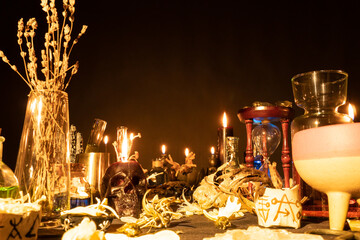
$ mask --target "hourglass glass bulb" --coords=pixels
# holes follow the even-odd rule
[[[254,142],[256,148],[261,155],[268,158],[274,153],[278,146],[280,142],[281,138],[281,133],[279,129],[276,125],[272,124],[269,122],[263,122],[263,123],[255,127],[252,131],[252,136],[253,144]]]

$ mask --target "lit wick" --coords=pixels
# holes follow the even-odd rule
[[[214,156],[215,152],[215,148],[212,146],[210,150],[211,155]]]
[[[105,150],[105,156],[107,153],[107,144],[108,142],[108,138],[107,134],[104,138]]]

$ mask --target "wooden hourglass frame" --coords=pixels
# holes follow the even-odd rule
[[[280,122],[282,130],[282,148],[281,157],[282,165],[284,176],[284,182],[285,188],[289,188],[290,170],[292,161],[291,157],[289,135],[289,131],[290,123],[294,116],[294,112],[293,108],[289,107],[279,106],[257,106],[255,107],[247,107],[243,108],[238,111],[238,117],[241,122],[245,123],[247,136],[247,143],[245,153],[245,158],[246,166],[250,168],[254,167],[253,145],[252,138],[252,132],[254,121],[260,122],[266,119],[272,122]]]

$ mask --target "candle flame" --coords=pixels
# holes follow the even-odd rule
[[[162,154],[165,154],[166,150],[166,146],[164,145],[162,145],[161,150],[162,150]]]
[[[104,144],[106,145],[108,142],[108,138],[107,134],[104,138]]]
[[[129,145],[128,140],[126,132],[122,142],[121,151],[121,160],[125,162],[127,161],[129,156],[128,157],[128,153]]]
[[[185,150],[185,156],[187,157],[189,154],[189,149],[187,147]]]
[[[210,151],[213,156],[215,153],[215,148],[213,147],[211,147]]]
[[[223,127],[226,128],[227,126],[227,121],[226,112],[224,112],[223,119]]]
[[[117,139],[113,144],[115,151],[117,159],[117,161],[127,162],[127,161],[134,156],[130,156],[131,148],[132,150],[133,140],[136,138],[141,138],[141,134],[139,132],[135,137],[133,133],[132,133],[128,135],[127,132],[127,127],[123,126],[117,128]]]
[[[352,106],[353,105],[349,103],[348,110],[348,114],[353,121],[355,117],[355,113],[356,109]]]

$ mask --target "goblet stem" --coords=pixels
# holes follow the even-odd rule
[[[335,230],[343,230],[346,219],[351,194],[344,192],[329,192],[327,193],[329,205],[329,217],[330,229]]]

